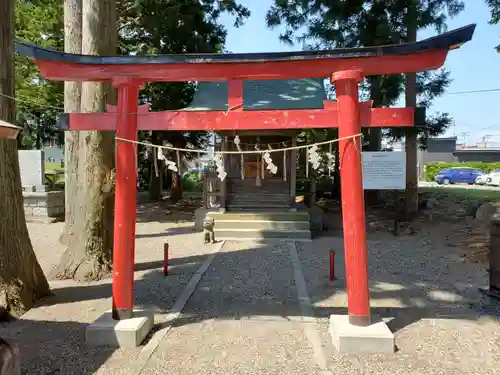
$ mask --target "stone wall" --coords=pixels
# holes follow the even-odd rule
[[[64,191],[52,191],[48,192],[23,192],[25,216],[46,217],[56,217],[64,215],[65,211],[65,196]]]

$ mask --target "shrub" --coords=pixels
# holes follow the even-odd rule
[[[426,164],[425,179],[428,181],[433,181],[436,174],[440,171],[446,168],[455,168],[459,167],[464,168],[475,168],[481,170],[486,173],[490,173],[493,169],[500,169],[500,162],[468,162],[460,163],[436,162]]]
[[[184,175],[182,179],[182,182],[183,190],[189,192],[201,192],[203,188],[203,181],[199,174],[197,173],[189,173],[185,175]]]

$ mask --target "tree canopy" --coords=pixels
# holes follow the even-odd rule
[[[34,62],[22,56],[16,56],[15,83],[16,95],[18,99],[17,106],[17,123],[23,127],[23,134],[20,145],[24,148],[40,148],[44,142],[56,135],[55,125],[57,113],[61,112],[63,104],[63,86],[61,82],[43,80]],[[58,0],[16,0],[15,5],[16,38],[29,41],[47,47],[63,49],[63,33],[62,2]]]
[[[354,47],[379,45],[406,42],[408,38],[406,25],[408,14],[408,6],[414,4],[417,10],[417,29],[433,27],[439,32],[445,31],[448,18],[454,16],[464,9],[464,2],[460,0],[392,0],[384,1],[350,0],[345,1],[333,0],[295,0],[287,1],[275,0],[267,14],[267,23],[269,27],[284,26],[286,30],[279,36],[284,43],[300,43],[306,49]],[[377,106],[387,106],[394,105],[404,90],[405,75],[369,77],[362,86],[362,97],[371,97]],[[424,72],[417,75],[418,105],[430,107],[433,99],[442,94],[451,81],[450,73],[443,69],[436,72]],[[419,133],[422,139],[439,134],[449,126],[451,119],[447,113],[438,113],[427,117],[427,128]],[[391,130],[387,134],[397,139],[404,134],[401,130]]]
[[[500,0],[486,0],[487,4],[489,7],[491,11],[491,16],[490,23],[492,24],[496,24],[500,23]],[[496,51],[500,52],[500,45],[496,46]]]

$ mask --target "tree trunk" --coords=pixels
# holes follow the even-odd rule
[[[182,186],[181,176],[180,176],[179,172],[176,172],[172,171],[172,175],[171,194],[171,201],[173,202],[177,202],[181,200],[183,195]]]
[[[149,184],[149,198],[152,200],[158,200],[158,201],[162,199],[162,186],[164,170],[164,162],[161,160],[157,160],[158,174],[157,177],[156,170],[154,163],[155,157],[159,151],[155,148],[153,148],[151,158],[152,167],[151,168]],[[161,132],[153,131],[152,134],[152,144],[157,145],[161,145],[163,141],[162,137]]]
[[[75,131],[71,132],[65,131],[65,138],[65,225],[59,241],[65,245],[69,245],[73,240],[75,236],[75,215],[81,212],[76,198],[80,196],[79,192],[80,186],[78,183],[78,170],[79,132]],[[65,52],[70,53],[81,53],[82,35],[82,0],[65,0],[64,5],[64,20]],[[81,108],[81,82],[65,82],[64,99],[65,112],[80,112]]]
[[[378,107],[382,104],[381,91],[381,76],[374,76],[370,78],[370,99],[373,100],[373,107]],[[381,151],[381,128],[369,128],[369,136],[368,151]],[[366,190],[365,193],[365,201],[367,205],[376,206],[379,202],[379,190]]]
[[[404,203],[405,201],[405,216],[406,220],[411,220],[418,214],[418,182],[417,159],[417,134],[415,129],[407,129],[405,136],[406,166],[406,185]],[[406,88],[405,93],[406,107],[416,107],[416,98],[417,94],[416,79],[416,73],[408,73],[406,76]],[[408,8],[407,30],[408,36],[408,42],[415,42],[417,38],[417,11],[415,1]]]
[[[80,281],[98,280],[109,275],[111,269],[113,240],[114,182],[114,134],[110,132],[80,131],[79,156],[79,183],[82,187],[76,202],[82,202],[81,209],[75,216],[74,228],[77,234],[74,242],[69,245],[58,267],[54,270],[53,275],[57,278],[71,278]],[[90,55],[108,55],[116,53],[116,3],[112,0],[83,0],[82,13],[82,53]],[[113,91],[109,84],[84,82],[82,86],[81,105],[81,112],[104,112],[106,103],[114,101]]]
[[[175,163],[176,163],[178,171],[176,172],[172,171],[171,194],[171,202],[177,202],[181,200],[183,195],[182,183],[182,179],[180,174],[181,172],[181,162],[177,158],[177,153],[174,153]],[[174,143],[174,147],[181,148],[185,147],[185,143],[183,139],[178,140]]]
[[[37,260],[30,239],[26,224],[23,203],[22,189],[19,168],[17,144],[16,140],[0,140],[0,286],[0,296],[2,315],[6,312],[11,315],[18,316],[31,307],[36,300],[50,294],[49,285]],[[13,49],[14,27],[14,0],[1,0],[0,8],[0,93],[12,97],[14,96],[14,56]],[[13,123],[15,119],[15,112],[14,101],[4,96],[0,96],[0,118],[8,122]]]

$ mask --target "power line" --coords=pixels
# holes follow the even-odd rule
[[[468,94],[479,93],[496,92],[500,91],[500,88],[494,88],[492,89],[487,89],[473,90],[467,91],[455,92],[443,93],[446,94],[451,95]]]

